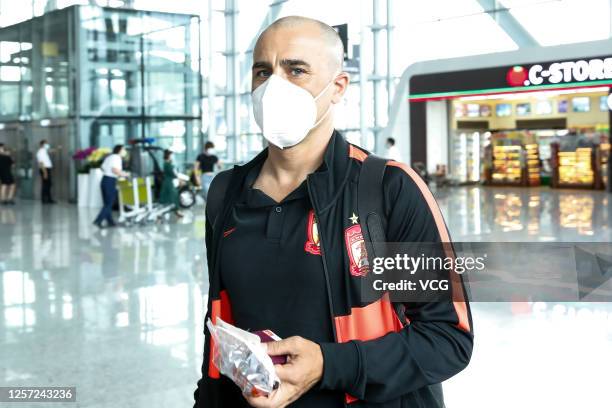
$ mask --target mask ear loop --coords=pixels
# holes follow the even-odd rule
[[[316,103],[316,101],[322,94],[326,92],[329,87],[333,84],[336,78],[340,73],[338,73],[334,75],[334,77],[319,94],[315,97],[313,99]],[[333,104],[330,104],[325,113],[319,119],[310,129],[310,130],[315,128],[324,120],[331,110],[331,108]]]

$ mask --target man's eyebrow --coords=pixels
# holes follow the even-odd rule
[[[252,66],[252,69],[263,68],[268,68],[268,69],[272,68],[271,64],[268,63],[263,61],[256,61],[258,62],[254,62]]]
[[[303,60],[297,59],[284,59],[280,61],[280,65],[283,66],[288,66],[292,67],[297,66],[303,66],[309,68],[310,68],[310,64]]]

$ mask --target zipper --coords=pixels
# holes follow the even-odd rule
[[[333,311],[333,306],[332,299],[331,288],[328,269],[324,250],[322,229],[319,220],[315,203],[316,203],[314,191],[311,187],[310,178],[307,178],[307,187],[310,198],[313,205],[313,210],[314,216],[318,226],[319,240],[321,254],[327,290],[328,302],[331,323],[333,334],[334,342],[338,342],[335,323]]]

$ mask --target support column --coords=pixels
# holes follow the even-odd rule
[[[238,54],[236,43],[236,30],[237,0],[226,0],[226,7],[224,12],[226,24],[226,52],[225,50],[226,61],[227,95],[225,104],[228,129],[229,155],[231,160],[238,162],[242,159],[240,151],[240,144],[239,109],[240,103]]]

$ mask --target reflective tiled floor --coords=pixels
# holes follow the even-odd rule
[[[26,202],[17,207],[0,207],[0,385],[76,386],[78,404],[66,404],[73,407],[183,407],[192,405],[192,395],[202,359],[203,297],[193,272],[202,271],[204,223],[202,218],[189,217],[182,222],[142,228],[120,228],[100,231],[90,223],[96,211],[79,210],[71,205],[41,206]]]
[[[201,207],[178,222],[149,226],[98,231],[91,223],[96,212],[65,205],[45,207],[27,201],[15,207],[0,207],[0,386],[77,386],[77,403],[69,407],[190,407],[202,360],[202,327],[206,293],[204,265],[204,222]],[[473,310],[477,340],[472,362],[468,369],[445,384],[448,407],[498,407],[602,407],[610,403],[607,389],[612,368],[612,306],[605,304],[496,304],[474,303]],[[602,192],[464,187],[436,192],[454,239],[486,241],[515,240],[611,241],[609,216],[612,212],[608,195]],[[59,407],[63,404],[37,404],[32,406]]]
[[[454,240],[491,242],[502,241],[560,241],[567,242],[590,241],[607,242],[612,240],[611,220],[612,210],[612,195],[602,191],[574,190],[554,190],[547,187],[535,188],[510,188],[474,186],[448,189],[437,191],[436,196]]]

